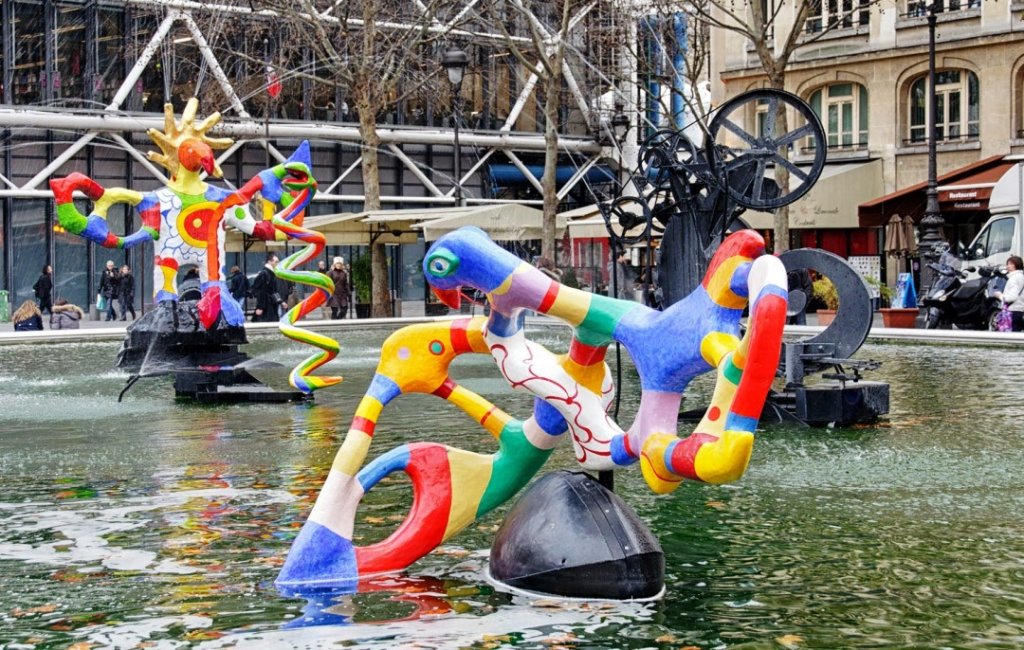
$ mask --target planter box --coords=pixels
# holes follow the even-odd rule
[[[878,310],[882,315],[883,323],[884,327],[891,328],[915,328],[916,320],[920,312],[918,308],[883,308]]]
[[[820,309],[817,312],[818,325],[823,326],[828,326],[835,320],[836,310]]]
[[[367,303],[356,303],[355,308],[356,318],[369,318],[371,314],[371,304]]]

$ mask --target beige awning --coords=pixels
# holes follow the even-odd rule
[[[413,227],[422,229],[426,241],[433,241],[447,233],[464,226],[475,226],[484,230],[492,239],[500,241],[521,241],[541,238],[543,211],[522,204],[492,204],[467,209],[440,219],[422,222]],[[566,219],[559,215],[556,219],[556,236],[560,236],[566,226]]]
[[[369,218],[390,212],[408,212],[406,211],[372,211],[356,213],[338,213],[306,217],[303,223],[303,227],[323,233],[328,246],[368,245],[372,242],[391,244],[415,243],[418,239],[417,233],[409,228],[416,220],[407,218],[387,221],[383,219],[373,222]],[[229,229],[226,235],[226,251],[231,252],[241,252],[245,235],[236,229]],[[266,242],[259,240],[250,240],[247,252],[265,252],[269,247],[273,250],[283,248],[284,242]],[[302,245],[295,240],[289,242],[289,246]]]
[[[826,165],[817,182],[807,194],[789,206],[790,229],[840,228],[859,228],[858,205],[878,196],[883,192],[882,173],[882,161],[876,160],[867,162]],[[740,217],[753,228],[764,230],[773,229],[773,214],[748,210]]]

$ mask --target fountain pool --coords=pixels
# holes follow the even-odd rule
[[[505,508],[493,513],[403,574],[375,581],[364,592],[318,603],[278,596],[272,582],[313,501],[373,368],[385,331],[338,332],[342,353],[326,372],[344,374],[344,384],[319,392],[314,405],[199,406],[173,402],[169,380],[141,381],[117,404],[125,376],[111,368],[118,343],[0,346],[0,647],[230,647],[335,647],[810,648],[899,647],[1011,648],[1024,646],[1024,402],[1024,350],[874,343],[859,353],[885,362],[878,376],[892,383],[892,411],[886,423],[840,431],[771,427],[761,432],[746,477],[731,486],[686,485],[671,496],[651,495],[635,467],[617,474],[616,488],[660,537],[666,556],[667,596],[655,604],[569,604],[502,594],[484,580],[487,551]],[[371,454],[410,440],[441,441],[476,450],[490,449],[487,433],[440,399],[406,395],[384,412]],[[377,487],[363,503],[355,532],[360,543],[382,538],[400,522],[409,504],[408,486],[397,479]],[[456,378],[521,418],[530,411],[530,398],[511,393],[485,356],[457,361]],[[309,351],[272,335],[252,335],[248,353],[292,365]],[[542,329],[530,335],[553,349],[565,349],[567,329]],[[627,367],[622,412],[631,413],[637,398],[635,376]],[[698,407],[711,389],[710,379],[694,384],[683,407]],[[568,444],[556,452],[546,469],[573,467]]]

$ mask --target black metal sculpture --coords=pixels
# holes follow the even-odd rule
[[[745,210],[773,211],[803,197],[820,177],[826,156],[824,131],[811,107],[794,95],[780,90],[760,89],[737,96],[719,108],[708,124],[703,145],[699,147],[680,131],[659,130],[642,144],[637,167],[629,182],[635,193],[618,197],[602,207],[614,252],[661,235],[656,302],[666,307],[684,298],[700,283],[710,260],[728,230],[747,227],[740,217]],[[810,268],[829,278],[837,288],[841,301],[836,321],[823,332],[805,341],[785,344],[780,373],[786,376],[786,388],[771,395],[765,413],[779,419],[818,425],[870,421],[888,412],[888,384],[862,381],[861,371],[877,368],[877,362],[850,359],[866,339],[872,320],[869,295],[861,276],[843,259],[818,249],[797,249],[780,255],[788,271]],[[798,166],[789,157],[805,138],[812,155]],[[795,127],[776,133],[784,111],[798,119]],[[791,291],[791,309],[801,310],[809,296]],[[818,371],[826,381],[809,386],[803,380]],[[788,171],[789,182],[779,186],[779,169]],[[759,126],[754,134],[741,126],[751,120]]]
[[[658,281],[663,305],[670,305],[686,296],[699,284],[711,258],[726,233],[746,209],[773,210],[794,202],[808,192],[819,177],[825,162],[824,133],[819,120],[808,105],[794,95],[783,91],[763,89],[742,94],[718,108],[708,125],[703,146],[698,146],[680,131],[662,130],[651,135],[641,146],[637,170],[630,181],[637,194],[618,197],[605,207],[605,216],[614,247],[621,248],[662,234]],[[813,156],[801,167],[790,161],[790,154],[804,138],[814,139]],[[786,110],[799,117],[796,127],[777,135],[776,128]],[[758,116],[759,134],[744,129],[736,116]],[[782,190],[774,178],[777,167],[789,172],[789,188]]]

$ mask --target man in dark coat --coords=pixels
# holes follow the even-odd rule
[[[120,304],[121,316],[122,321],[126,321],[127,313],[130,312],[134,321],[136,318],[136,313],[134,307],[135,281],[129,265],[126,264],[121,267],[120,274],[118,281],[118,299]]]
[[[118,295],[119,283],[119,274],[112,260],[108,260],[102,275],[100,283],[100,294],[106,301],[106,321],[111,321],[116,320],[117,316],[113,302]]]
[[[249,292],[249,284],[247,279],[239,267],[236,265],[231,267],[228,283],[229,292],[232,296],[240,305],[244,305],[245,299]]]
[[[279,317],[279,309],[286,305],[285,301],[278,291],[277,286],[277,280],[274,270],[279,260],[276,254],[270,253],[264,266],[257,275],[252,284],[252,293],[256,301],[256,307],[252,318],[253,322],[276,322]]]

